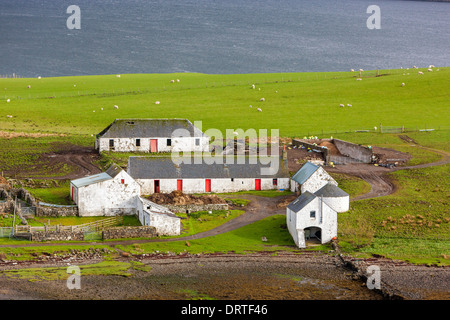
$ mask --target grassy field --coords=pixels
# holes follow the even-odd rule
[[[89,135],[98,133],[116,118],[187,118],[193,121],[203,120],[203,129],[216,128],[221,130],[237,128],[280,129],[280,136],[293,136],[324,132],[340,132],[358,129],[372,129],[376,126],[404,126],[410,128],[435,128],[448,126],[449,87],[450,69],[441,67],[439,71],[429,72],[419,75],[417,69],[380,70],[378,78],[375,71],[362,72],[361,81],[356,81],[360,73],[348,72],[266,74],[212,75],[186,73],[182,74],[142,74],[95,76],[30,79],[0,79],[0,88],[4,90],[0,96],[0,129],[7,130]],[[169,83],[173,79],[180,79],[180,82]],[[341,108],[340,104],[353,106]],[[263,112],[255,111],[259,106]],[[255,89],[250,88],[255,83]]]

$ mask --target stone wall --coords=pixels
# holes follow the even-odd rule
[[[228,210],[228,204],[187,204],[185,205],[163,205],[166,207],[172,212],[175,213],[190,213],[200,211],[205,211],[224,210]]]
[[[333,139],[333,142],[336,147],[342,155],[350,157],[359,160],[360,162],[367,163],[371,163],[373,154],[372,149],[363,146],[348,142],[336,139]]]
[[[78,207],[76,206],[58,206],[46,205],[41,203],[40,202],[36,208],[35,216],[59,217],[78,216]]]
[[[152,238],[157,236],[156,228],[148,226],[126,226],[122,227],[115,227],[107,228],[103,230],[102,235],[103,239],[109,239],[132,238]]]
[[[83,232],[78,231],[74,232],[68,231],[33,231],[31,234],[31,240],[34,241],[82,241],[84,240],[84,236]]]

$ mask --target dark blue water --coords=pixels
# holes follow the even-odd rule
[[[57,0],[0,0],[0,75],[15,74],[26,77],[127,73],[197,72],[215,74],[277,72],[344,71],[351,69],[384,69],[416,66],[450,66],[450,3],[414,1],[376,0],[156,0],[152,1],[138,0]],[[81,30],[69,30],[65,24],[69,16],[65,10],[73,3],[81,8]],[[367,7],[372,4],[379,5],[381,12],[381,29],[369,30],[365,24],[368,18]]]

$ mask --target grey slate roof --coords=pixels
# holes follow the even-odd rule
[[[317,197],[316,196],[308,191],[306,191],[303,193],[297,198],[287,206],[287,208],[294,212],[298,212],[302,209],[313,200]]]
[[[192,137],[203,137],[205,136],[201,130],[196,127],[187,119],[175,119],[117,119],[97,135],[97,138],[130,138],[165,137],[186,136],[187,134]],[[188,131],[177,134],[173,134],[176,129],[183,129]]]
[[[314,193],[316,196],[331,197],[345,197],[349,196],[347,193],[335,185],[330,183],[328,183],[320,189]]]
[[[271,164],[261,164],[258,159],[256,164],[249,163],[249,157],[245,157],[245,164],[241,164],[237,163],[237,158],[234,158],[233,164],[226,164],[225,158],[222,164],[213,163],[209,164],[202,158],[200,164],[195,164],[193,157],[190,164],[183,162],[178,165],[174,163],[171,157],[129,157],[128,168],[128,174],[135,179],[174,179],[217,178],[289,178],[289,173],[287,167],[287,163],[280,158],[278,172],[272,175],[261,175],[261,168],[268,168]],[[186,160],[186,158],[176,158],[179,160]]]
[[[301,186],[304,182],[320,167],[310,162],[306,162],[292,177],[291,179],[294,181],[298,182]]]

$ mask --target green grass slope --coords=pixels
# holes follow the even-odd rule
[[[280,136],[296,136],[310,133],[350,131],[360,129],[372,129],[376,126],[403,126],[413,128],[435,128],[448,126],[449,121],[448,110],[450,103],[450,67],[429,72],[419,68],[425,74],[419,75],[417,69],[380,70],[378,78],[375,71],[363,71],[360,81],[355,80],[360,77],[359,72],[213,75],[185,73],[181,74],[138,74],[68,77],[34,79],[0,79],[0,129],[30,132],[48,132],[89,135],[98,133],[116,118],[187,118],[193,121],[203,120],[203,130],[210,128],[220,129],[225,135],[225,129],[280,129]],[[339,107],[340,104],[351,104],[351,107]],[[263,112],[257,112],[256,108],[261,108]]]

